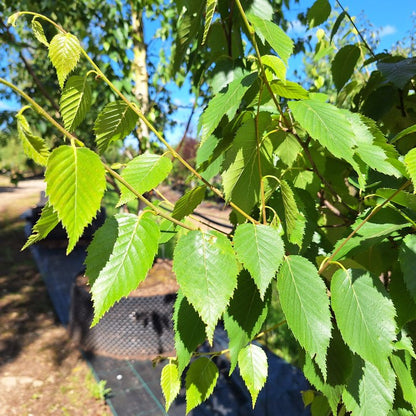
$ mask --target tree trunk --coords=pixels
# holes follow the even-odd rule
[[[147,57],[147,50],[144,38],[142,11],[138,11],[136,6],[132,2],[131,5],[132,15],[133,47],[134,56],[132,66],[132,73],[134,84],[133,92],[139,104],[139,107],[144,115],[146,115],[149,109],[149,100],[148,75],[146,63]],[[139,140],[139,144],[141,153],[149,147],[149,128],[140,120],[137,128],[137,132]]]

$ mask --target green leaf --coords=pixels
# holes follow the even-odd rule
[[[42,166],[46,166],[50,153],[48,148],[44,140],[40,137],[34,135],[27,120],[23,114],[16,115],[18,136],[22,143],[24,152],[28,157],[32,159],[38,164]]]
[[[181,385],[181,382],[178,371],[178,367],[173,363],[169,363],[162,369],[161,376],[161,385],[162,391],[166,401],[165,407],[167,413],[172,403],[175,399],[179,393]]]
[[[390,150],[383,145],[382,139],[386,144],[386,140],[381,132],[375,130],[371,125],[371,120],[367,126],[368,119],[358,114],[347,111],[344,111],[344,115],[349,121],[352,129],[354,133],[357,146],[355,153],[371,168],[387,175],[392,175],[400,178],[402,175],[401,171],[397,169],[397,160],[392,160],[387,154]],[[374,137],[373,132],[377,134],[377,139]]]
[[[416,280],[415,276],[416,262],[416,235],[411,234],[406,236],[400,246],[399,257],[400,266],[403,273],[403,278],[406,286],[413,299],[416,301]]]
[[[53,208],[48,201],[43,208],[40,217],[32,229],[32,233],[29,237],[22,249],[23,250],[35,243],[43,239],[58,225],[59,221],[58,217],[56,212],[54,212]]]
[[[304,100],[302,101],[292,101],[288,103],[289,107],[295,118],[300,124],[310,135],[314,139],[331,152],[335,156],[348,162],[356,169],[356,164],[353,158],[354,149],[356,145],[355,136],[350,123],[341,110],[330,104],[312,100]]]
[[[268,0],[254,0],[249,3],[245,3],[246,11],[247,15],[251,14],[267,20],[272,20],[274,12],[273,7]]]
[[[331,7],[328,0],[316,0],[312,6],[308,10],[306,17],[310,28],[315,27],[323,23],[327,20],[329,16],[331,11]]]
[[[180,237],[174,250],[174,271],[183,293],[201,317],[207,326],[206,330],[209,341],[212,341],[213,333],[218,320],[226,308],[237,285],[237,279],[238,267],[230,241],[223,235],[215,231],[206,232],[196,231],[191,231],[185,235]]]
[[[412,148],[405,156],[404,161],[408,172],[412,181],[414,190],[414,193],[416,193],[416,148]]]
[[[186,376],[186,413],[187,413],[207,399],[212,393],[217,381],[219,373],[217,367],[212,361],[205,357],[201,357],[192,362]]]
[[[404,89],[404,88],[409,81],[416,76],[416,59],[412,57],[406,58],[396,62],[378,62],[377,67],[382,74],[388,82],[390,82],[400,89]]]
[[[403,130],[399,133],[392,139],[390,143],[394,143],[401,139],[402,138],[410,134],[412,134],[416,132],[416,124],[415,124]]]
[[[266,381],[268,373],[268,363],[266,354],[261,347],[251,344],[240,351],[238,358],[238,363],[241,375],[249,391],[252,398],[252,407],[254,408],[259,393],[263,387]]]
[[[332,78],[337,89],[339,92],[351,77],[354,71],[356,65],[360,56],[360,49],[355,45],[347,45],[339,49],[332,62],[331,67]]]
[[[277,140],[282,141],[276,149],[275,152],[281,161],[289,167],[291,167],[303,149],[297,140],[294,135],[281,131],[280,131],[272,135],[272,141],[276,137]]]
[[[305,218],[299,210],[297,206],[294,194],[291,188],[287,182],[281,179],[280,184],[281,194],[284,208],[285,218],[285,224],[286,231],[288,235],[288,239],[291,243],[296,244],[301,248],[303,236],[305,223]]]
[[[34,17],[31,22],[32,28],[33,33],[37,40],[41,43],[48,47],[49,47],[49,44],[45,36],[43,28],[41,24],[37,19],[38,18]]]
[[[259,159],[257,155],[256,123],[253,118],[249,118],[239,128],[233,141],[233,145],[226,153],[223,166],[224,170],[222,174],[224,190],[227,201],[231,200],[246,212],[250,212],[253,207],[260,199],[260,187],[261,179],[259,173]],[[260,162],[263,176],[274,172],[273,161],[273,146],[269,138],[265,138],[262,142],[260,150]],[[257,134],[261,134],[270,118],[267,113],[260,113],[258,124]]]
[[[411,368],[409,368],[397,354],[391,354],[390,359],[395,373],[396,373],[398,381],[401,387],[403,393],[403,397],[408,403],[412,405],[413,411],[416,412],[416,387],[413,378]]]
[[[330,340],[331,334],[331,318],[326,286],[320,277],[314,265],[305,258],[300,256],[289,256],[285,260],[278,274],[278,290],[282,309],[286,317],[287,322],[294,335],[301,345],[311,357],[314,357],[325,378],[326,376],[326,355]]]
[[[217,0],[208,0],[206,1],[205,22],[204,31],[203,36],[202,45],[205,44],[205,43],[209,30],[214,14],[217,3]]]
[[[22,14],[20,12],[16,12],[8,17],[7,21],[7,25],[12,25],[14,28],[16,25],[17,18]]]
[[[393,349],[393,342],[396,337],[395,308],[379,281],[372,278],[369,273],[364,273],[360,270],[338,270],[333,276],[331,283],[331,303],[343,339],[352,351],[376,366],[382,374],[388,358]]]
[[[169,220],[165,219],[162,219],[160,223],[160,233],[159,244],[163,244],[168,242],[169,241],[177,234],[176,225]]]
[[[395,376],[387,360],[384,372],[389,376],[384,377],[377,368],[369,362],[363,361],[358,357],[356,357],[353,373],[349,382],[346,388],[343,392],[342,398],[347,410],[351,411],[353,415],[361,415],[365,416],[376,415],[387,415],[392,407],[394,397],[395,381]]]
[[[87,256],[85,261],[86,269],[85,275],[88,277],[89,285],[92,286],[109,259],[112,252],[113,252],[114,246],[118,236],[118,223],[114,217],[108,217],[100,228],[95,232],[92,240],[87,249]]]
[[[310,356],[306,354],[304,360],[304,364],[302,370],[305,376],[308,380],[316,389],[324,394],[328,402],[329,407],[336,412],[341,396],[344,387],[340,385],[332,385],[323,381],[321,374],[318,368]]]
[[[177,23],[177,35],[175,41],[175,47],[173,51],[172,68],[173,75],[180,70],[179,69],[184,60],[185,55],[192,41],[194,41],[197,37],[198,30],[201,26],[201,20],[204,9],[205,2],[192,2],[187,2],[186,6],[182,3],[179,7],[178,11],[180,14]]]
[[[273,278],[276,274],[282,262],[284,254],[284,245],[278,230],[269,226],[263,225],[256,225],[249,223],[239,225],[236,229],[234,236],[234,247],[238,259],[250,273],[254,280],[259,290],[262,299]]]
[[[45,176],[47,185],[46,190],[50,202],[67,232],[69,240],[67,254],[71,251],[81,236],[85,227],[90,224],[100,207],[100,203],[106,189],[105,170],[98,155],[86,148],[78,148],[71,146],[60,146],[53,151],[48,160]]]
[[[182,219],[193,212],[198,205],[203,201],[205,194],[206,186],[202,185],[192,189],[184,194],[175,204],[174,209],[172,213],[172,217],[178,220]]]
[[[258,76],[256,71],[248,75],[244,75],[233,80],[230,84],[211,99],[200,118],[201,136],[202,143],[213,133],[224,115],[226,115],[230,121],[234,117],[244,95],[256,80]]]
[[[196,348],[205,341],[205,326],[198,314],[183,295],[181,290],[179,289],[174,307],[173,319],[174,325],[175,350],[176,350],[178,361],[178,369],[180,375],[183,371],[188,364]]]
[[[290,99],[306,99],[309,97],[309,93],[303,87],[296,83],[291,81],[284,81],[286,82],[280,81],[274,81],[271,83],[271,87],[274,93],[279,96]]]
[[[391,172],[386,174],[394,175],[395,177],[407,176],[405,166],[403,162],[399,158],[399,154],[396,149],[392,144],[387,142],[387,139],[383,133],[377,125],[374,120],[370,119],[361,115],[361,119],[368,127],[370,131],[374,138],[374,144],[382,148],[387,157],[387,161],[390,165]],[[391,170],[394,166],[395,172]],[[384,164],[386,162],[381,162]]]
[[[271,296],[270,288],[266,293],[262,301],[259,291],[253,280],[246,270],[242,270],[239,275],[237,288],[234,293],[227,310],[224,314],[224,325],[229,338],[230,362],[230,374],[232,373],[237,363],[239,351],[243,348],[259,333],[268,313],[268,307]]]
[[[343,20],[346,16],[346,12],[344,10],[343,12],[339,14],[333,26],[332,27],[330,38],[330,42],[332,43],[333,38],[336,34]]]
[[[400,409],[394,409],[388,413],[388,416],[414,416],[414,414],[412,411],[402,408],[398,408]]]
[[[100,113],[96,119],[94,128],[96,135],[96,142],[99,150],[103,151],[108,147],[111,142],[124,139],[134,128],[138,119],[137,115],[129,106],[126,102],[119,100],[117,101],[108,103]]]
[[[64,90],[63,90],[60,102],[60,111],[66,129],[71,132],[75,130],[84,119],[91,106],[92,96],[90,86],[89,87],[87,76],[83,77],[79,76],[71,76],[66,83]]]
[[[144,280],[153,263],[153,260],[158,248],[159,232],[158,226],[151,214],[145,214],[138,216],[131,214],[117,214],[115,217],[118,224],[118,236],[110,256],[104,267],[100,272],[91,289],[94,306],[94,317],[92,325],[95,325],[104,314],[113,304],[129,294],[133,290]]]
[[[285,64],[284,63],[281,59],[274,55],[265,55],[261,57],[263,65],[264,65],[272,69],[275,74],[280,80],[285,81],[286,79],[286,73],[287,69]]]
[[[293,51],[293,42],[290,38],[279,26],[272,22],[261,18],[252,14],[248,14],[248,18],[250,22],[254,27],[256,33],[262,41],[266,40],[283,61],[288,66],[288,60],[291,55]]]
[[[393,208],[384,208],[369,221],[366,221],[362,226],[364,219],[359,217],[352,226],[354,230],[360,227],[356,233],[351,239],[347,237],[338,241],[335,245],[334,250],[335,255],[332,260],[338,260],[348,255],[351,256],[353,250],[355,251],[364,250],[371,246],[379,243],[395,232],[409,226],[405,219],[401,218],[395,218]]]
[[[49,57],[56,70],[60,87],[63,88],[66,79],[68,75],[76,66],[81,54],[81,46],[78,39],[70,33],[62,34],[64,33],[57,33],[52,39],[49,45]]]
[[[136,157],[130,161],[122,172],[121,176],[140,194],[142,194],[151,190],[161,183],[168,175],[172,168],[172,163],[168,157],[147,153],[145,153]],[[120,199],[117,204],[118,207],[128,202],[137,199],[136,195],[122,184],[120,183],[119,185],[121,193]]]

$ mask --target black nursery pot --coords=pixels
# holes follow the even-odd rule
[[[116,358],[143,359],[151,359],[161,354],[165,355],[174,351],[174,342],[172,316],[174,303],[176,299],[176,293],[169,293],[161,295],[147,296],[132,295],[122,299],[114,305],[108,311],[94,327],[90,328],[93,317],[93,307],[90,293],[87,286],[79,283],[77,278],[72,289],[69,328],[70,335],[84,351]]]
[[[96,216],[93,220],[91,224],[86,227],[83,234],[79,240],[84,241],[91,242],[94,232],[104,224],[106,217],[106,212],[105,207],[101,207]],[[55,241],[60,240],[67,240],[67,234],[60,222],[48,235],[45,240]],[[42,206],[37,206],[30,211],[32,211],[30,216],[26,218],[31,225],[32,230],[33,227],[41,216],[41,212],[44,206],[40,205]]]

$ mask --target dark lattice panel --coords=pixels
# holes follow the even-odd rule
[[[172,320],[173,306],[176,298],[176,294],[172,294],[144,297],[132,297],[124,298],[113,306],[93,328],[89,328],[92,322],[93,314],[91,295],[84,287],[74,284],[72,294],[69,329],[72,336],[84,350],[115,357],[132,358],[148,358],[174,351],[173,326]]]

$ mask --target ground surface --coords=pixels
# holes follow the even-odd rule
[[[39,193],[45,187],[41,180],[20,181],[19,187],[10,186],[4,178],[0,176],[0,416],[39,416],[50,415],[93,416],[106,416],[111,414],[103,401],[93,397],[98,389],[90,370],[77,349],[68,339],[66,331],[57,321],[54,314],[41,277],[37,271],[29,251],[21,253],[20,250],[25,240],[23,229],[24,222],[18,216],[39,200]]]
[[[25,240],[23,231],[24,221],[19,217],[23,212],[37,203],[44,184],[42,180],[27,180],[20,182],[17,188],[9,184],[6,178],[0,176],[0,416],[45,416],[49,415],[94,416],[106,416],[111,414],[104,402],[95,398],[93,391],[97,394],[97,386],[89,369],[77,349],[69,340],[65,329],[58,323],[41,277],[36,268],[29,251],[19,252]],[[223,209],[217,204],[205,202],[196,210],[201,214],[223,224],[227,223],[229,211]],[[152,291],[158,290],[158,267],[162,269],[167,265],[163,263],[156,263],[156,269],[151,284],[144,285],[143,290]],[[180,193],[173,191],[168,187],[160,187],[163,194],[173,203],[180,197]],[[218,229],[227,229],[220,225],[212,224]],[[176,282],[171,282],[172,288],[176,288]],[[195,221],[202,228],[208,227]],[[166,278],[162,283],[166,286]],[[202,217],[196,217],[206,222]]]

